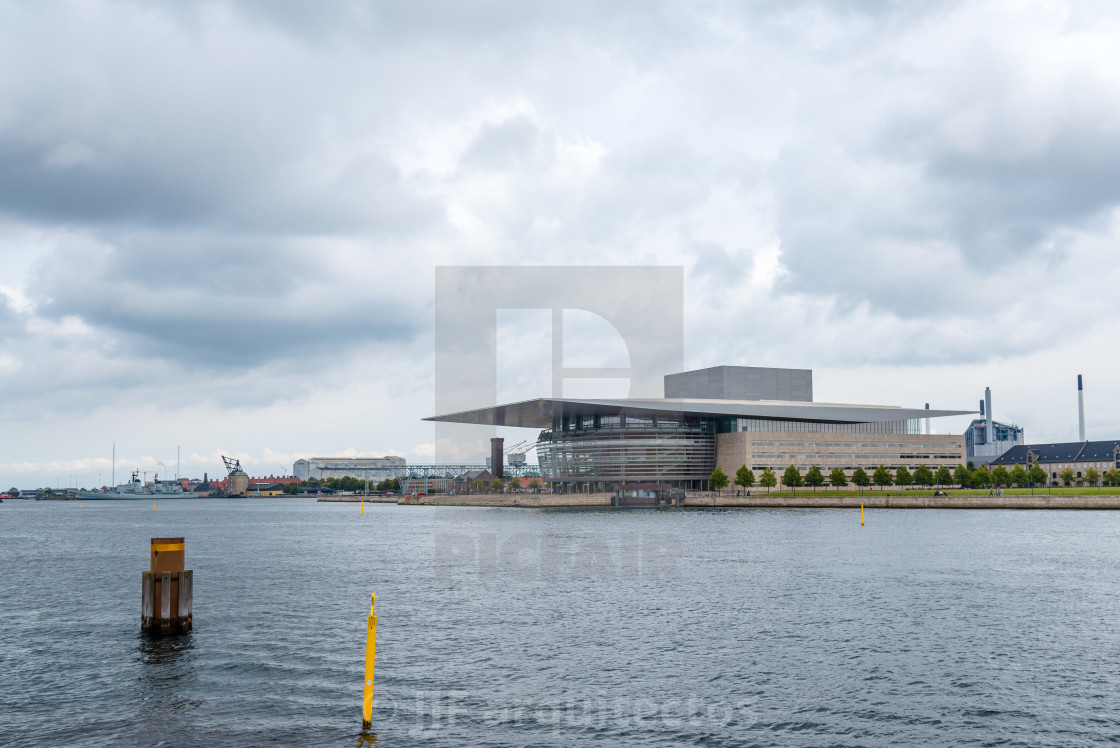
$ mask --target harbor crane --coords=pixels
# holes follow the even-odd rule
[[[227,474],[232,474],[235,472],[242,470],[239,460],[222,455],[222,459],[227,470]]]

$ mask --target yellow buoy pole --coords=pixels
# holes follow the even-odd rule
[[[861,502],[861,527],[864,526],[865,521],[864,514],[864,506]]]
[[[371,608],[367,623],[367,632],[364,687],[363,696],[363,730],[370,730],[372,723],[372,712],[376,638],[376,616],[374,610],[375,594],[371,594]]]
[[[360,514],[364,516],[364,500],[362,500],[361,503],[361,509]]]
[[[157,510],[156,509],[156,502],[153,502],[153,511]]]

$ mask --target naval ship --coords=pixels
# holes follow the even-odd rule
[[[130,480],[126,483],[119,484],[115,489],[103,491],[87,491],[79,492],[78,498],[88,500],[111,499],[115,500],[124,499],[141,499],[146,500],[188,498],[195,498],[197,494],[184,491],[179,481],[160,481],[157,474],[153,485],[145,486],[138,476],[138,471],[133,471]]]

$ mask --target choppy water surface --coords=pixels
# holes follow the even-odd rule
[[[306,499],[246,501],[120,502],[61,503],[9,501],[0,505],[0,745],[358,745],[365,626],[370,592],[377,592],[378,635],[374,742],[379,745],[777,745],[781,746],[1078,745],[1120,741],[1119,513],[877,510],[861,530],[857,511],[746,510],[591,512],[409,507],[315,503]],[[147,566],[150,537],[186,535],[188,567],[195,569],[194,633],[154,642],[139,635],[140,574]]]

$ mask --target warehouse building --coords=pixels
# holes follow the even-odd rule
[[[296,460],[293,465],[293,475],[302,481],[349,477],[364,480],[371,471],[406,466],[406,460],[398,455],[373,458],[319,457]]]

